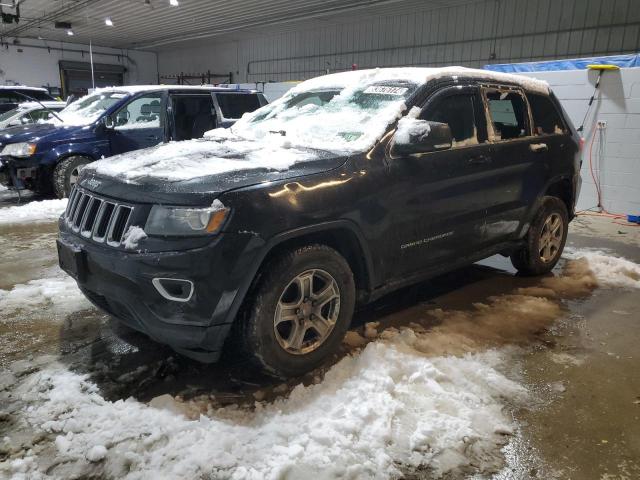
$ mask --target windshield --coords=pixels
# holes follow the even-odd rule
[[[0,122],[3,122],[10,119],[14,116],[18,114],[25,109],[19,107],[14,109],[13,109],[6,112],[2,114],[0,114]]]
[[[406,108],[405,102],[416,89],[418,85],[408,82],[397,81],[382,84],[362,85],[340,88],[336,87],[303,91],[295,89],[277,101],[243,117],[232,129],[233,133],[246,138],[262,138],[268,135],[280,135],[293,145],[326,150],[348,152],[368,150],[383,135],[390,124],[399,117]]]
[[[86,96],[71,104],[59,112],[58,115],[62,120],[65,125],[88,125],[94,122],[107,110],[129,95],[123,92],[100,92]],[[53,119],[54,123],[59,123],[59,120]]]

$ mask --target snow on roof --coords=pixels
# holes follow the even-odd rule
[[[24,89],[42,91],[47,92],[47,89],[40,87],[33,87],[21,85],[0,85],[0,89],[10,89],[14,90],[15,89]]]
[[[20,103],[18,108],[23,109],[38,108],[42,108],[42,105],[49,108],[63,107],[66,106],[66,102],[60,101],[43,101],[39,103],[37,102],[29,101],[27,102]]]
[[[336,73],[318,77],[302,82],[291,90],[302,91],[325,88],[338,87],[342,88],[365,82],[406,81],[422,84],[432,80],[449,77],[456,78],[479,78],[498,83],[503,82],[516,84],[527,90],[549,93],[549,87],[548,82],[530,77],[456,66],[436,68],[412,67],[368,69]]]
[[[314,160],[319,157],[307,149],[323,150],[342,155],[367,151],[384,135],[389,125],[402,116],[406,108],[405,101],[413,90],[431,80],[448,77],[480,78],[490,82],[517,84],[528,90],[548,93],[549,87],[545,82],[520,76],[461,67],[431,68],[408,67],[362,70],[338,73],[310,79],[295,86],[285,96],[266,106],[245,115],[228,131],[217,129],[205,134],[211,141],[196,140],[172,143],[96,162],[87,168],[100,174],[119,178],[130,182],[142,177],[154,177],[168,181],[179,181],[236,170],[263,168],[282,171],[289,169],[294,163]],[[368,88],[374,84],[409,82],[415,85],[410,88],[399,88],[376,106],[372,104],[364,107],[353,100],[358,93],[375,95],[382,92],[368,92]],[[331,108],[308,104],[301,107],[289,106],[289,102],[299,93],[324,89],[341,90],[330,100]],[[134,86],[130,87],[114,87],[114,90],[127,89],[132,92],[156,88],[177,88],[174,86]]]
[[[226,92],[247,92],[253,90],[231,88],[225,87],[206,85],[202,86],[188,85],[129,85],[127,86],[114,86],[97,88],[91,93],[107,92],[111,92],[115,91],[120,92],[125,92],[130,94],[134,94],[142,92],[174,89],[185,90],[191,90],[200,91],[204,90]]]

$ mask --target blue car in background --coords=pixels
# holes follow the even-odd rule
[[[0,183],[12,189],[28,189],[43,193],[53,192],[59,198],[66,197],[75,183],[81,168],[88,163],[106,157],[156,145],[163,142],[201,138],[206,131],[219,127],[229,127],[246,112],[252,111],[268,103],[261,92],[217,87],[161,86],[131,86],[101,89],[76,101],[58,113],[52,123],[15,127],[0,131]]]

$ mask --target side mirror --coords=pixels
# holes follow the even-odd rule
[[[115,129],[115,123],[114,118],[110,115],[108,115],[104,117],[104,121],[103,122],[106,129]]]
[[[452,145],[453,138],[448,124],[423,120],[407,117],[405,117],[400,120],[395,134],[391,151],[393,156],[401,156],[419,153],[426,153],[434,151],[449,149]]]

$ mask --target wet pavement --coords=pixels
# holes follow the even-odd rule
[[[508,345],[518,349],[512,365],[504,366],[506,373],[533,391],[533,401],[525,407],[507,405],[519,426],[504,450],[505,465],[492,475],[500,479],[544,478],[598,480],[640,478],[640,297],[637,290],[596,288],[593,279],[580,263],[562,261],[550,277],[524,278],[516,276],[507,258],[493,257],[481,263],[388,295],[357,313],[349,341],[327,367],[284,385],[249,373],[241,360],[229,354],[217,365],[203,365],[187,359],[125,327],[93,308],[67,313],[53,313],[46,302],[36,308],[13,309],[0,315],[0,438],[11,437],[11,448],[0,449],[0,460],[18,455],[21,450],[43,441],[36,432],[21,431],[14,414],[24,407],[12,393],[13,383],[54,360],[77,372],[89,374],[104,398],[111,400],[131,397],[144,402],[165,394],[191,401],[195,408],[247,403],[283,397],[298,383],[316,383],[328,366],[386,328],[408,326],[430,333],[422,346],[426,355],[460,354]],[[19,284],[55,274],[55,223],[0,226],[0,289],[9,290]],[[599,248],[640,263],[640,246],[634,240],[635,231],[617,234],[623,227],[607,225],[608,219],[595,219],[596,226],[580,218],[580,224],[572,230],[568,245],[574,248]],[[0,207],[14,204],[12,197],[0,195]],[[468,471],[448,478],[472,478],[475,472]],[[431,478],[428,473],[407,475],[413,478]]]

